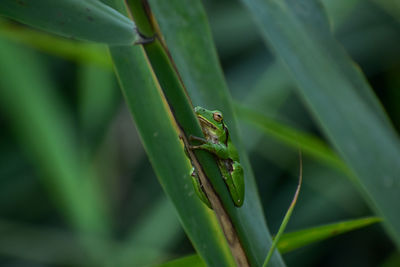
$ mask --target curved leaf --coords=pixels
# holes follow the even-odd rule
[[[263,33],[278,54],[284,61],[298,85],[298,89],[322,130],[343,159],[359,178],[356,183],[371,206],[384,217],[385,224],[392,237],[400,248],[400,215],[397,204],[400,200],[400,142],[385,113],[376,97],[361,72],[348,57],[331,34],[329,25],[322,9],[318,2],[314,0],[300,1],[290,0],[282,1],[242,0],[254,15]]]
[[[278,248],[281,253],[286,253],[304,246],[323,240],[357,229],[382,221],[381,218],[375,217],[368,217],[366,218],[351,220],[329,224],[293,232],[283,234],[278,244]]]
[[[135,27],[133,22],[112,8],[96,0],[55,0],[2,0],[0,3],[0,15],[6,16],[34,27],[70,38],[117,45],[122,44],[132,44],[138,37],[134,29]]]
[[[281,237],[284,232],[289,221],[295,206],[297,202],[301,187],[303,174],[302,173],[302,167],[303,169],[302,162],[302,155],[300,151],[299,153],[300,159],[299,180],[297,188],[293,199],[288,209],[280,226],[277,233],[274,238],[273,242],[270,248],[266,258],[263,264],[263,267],[267,266],[276,247]]]

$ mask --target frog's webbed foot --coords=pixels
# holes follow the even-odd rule
[[[209,152],[214,154],[218,157],[222,159],[228,159],[229,157],[229,152],[227,148],[224,144],[217,143],[213,143],[203,138],[192,136],[191,135],[188,139],[197,141],[202,143],[199,145],[190,145],[190,147],[189,147],[191,150],[198,149],[209,151]]]
[[[206,194],[198,176],[198,174],[194,167],[193,169],[192,167],[191,174],[192,182],[194,186],[195,191],[197,195],[201,200],[204,204],[206,204],[211,210],[212,208],[210,202]]]
[[[207,141],[207,140],[201,137],[190,135],[189,138],[190,141],[197,141],[203,144],[208,142]]]
[[[191,135],[190,134],[189,139],[191,142],[196,141],[201,143],[201,145],[189,145],[189,148],[193,150],[196,149],[205,149],[204,146],[204,144],[208,143],[208,141],[206,139],[199,137]]]

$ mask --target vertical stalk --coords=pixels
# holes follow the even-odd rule
[[[141,0],[129,0],[130,11],[135,21],[138,30],[143,38],[155,38],[152,42],[142,44],[145,52],[165,96],[180,133],[180,135],[186,147],[189,145],[188,136],[192,135],[197,136],[203,136],[201,129],[193,111],[192,105],[166,47],[162,40],[162,36],[146,2]],[[223,231],[234,258],[238,266],[249,266],[249,261],[240,240],[234,225],[224,205],[233,205],[214,158],[211,154],[205,151],[194,151],[188,150],[189,157],[199,173],[199,177]],[[222,193],[217,189],[222,188]]]

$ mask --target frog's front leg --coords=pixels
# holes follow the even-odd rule
[[[192,182],[194,186],[195,191],[199,198],[211,209],[212,209],[210,202],[207,196],[201,183],[197,173],[194,167],[192,167],[191,174]]]
[[[228,159],[229,157],[229,152],[226,145],[219,143],[214,143],[207,140],[206,139],[194,136],[190,136],[189,139],[193,141],[194,140],[198,141],[203,143],[200,145],[192,145],[191,144],[190,149],[200,149],[208,151],[214,154],[219,158],[224,159]]]

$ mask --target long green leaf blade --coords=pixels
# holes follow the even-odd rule
[[[281,253],[286,253],[313,243],[330,238],[334,236],[338,235],[370,225],[375,223],[382,222],[381,218],[375,217],[368,217],[359,219],[351,220],[329,224],[293,232],[283,234],[278,245],[278,248]]]
[[[317,137],[311,135],[278,122],[250,109],[240,105],[235,105],[240,118],[260,129],[264,133],[294,148],[299,149],[306,154],[308,154],[346,173],[351,172],[340,158],[332,151],[330,147]]]
[[[229,128],[230,135],[239,151],[241,163],[245,172],[245,200],[242,208],[228,207],[227,209],[251,264],[257,266],[261,265],[271,244],[271,237],[266,225],[255,182],[247,156],[241,144],[234,114],[227,86],[224,79],[212,40],[204,9],[199,1],[193,2],[189,5],[184,5],[178,0],[166,1],[153,0],[148,1],[165,39],[166,43],[187,90],[194,104],[210,109],[220,109]],[[272,266],[280,266],[285,265],[279,254],[275,252],[271,260]]]
[[[320,5],[315,1],[282,1],[242,0],[254,15],[263,33],[278,54],[284,61],[298,85],[302,96],[321,128],[347,164],[358,175],[361,191],[374,209],[383,216],[388,230],[395,241],[400,247],[400,215],[397,204],[400,200],[400,146],[399,141],[377,99],[363,76],[347,56],[331,35],[329,26]]]
[[[146,151],[162,186],[167,195],[173,203],[178,213],[180,220],[194,247],[209,266],[233,266],[234,262],[224,237],[213,213],[195,195],[190,176],[191,165],[184,152],[175,123],[157,80],[153,74],[146,56],[142,48],[138,46],[121,46],[117,47],[110,47],[110,50],[120,85],[135,122]],[[127,12],[124,2],[118,0],[114,2],[120,8],[121,12]]]
[[[289,221],[295,206],[300,192],[302,181],[302,170],[303,166],[302,165],[302,155],[300,151],[299,153],[300,159],[299,164],[300,162],[299,176],[299,180],[297,188],[293,199],[288,209],[280,226],[271,246],[269,250],[265,260],[263,264],[263,267],[267,266],[270,260],[277,245],[280,241],[280,239],[285,230],[287,225]]]
[[[181,221],[193,244],[206,261],[217,262],[216,266],[229,266],[229,253],[226,249],[224,239],[211,212],[200,201],[194,193],[192,183],[189,176],[190,164],[184,153],[183,148],[178,138],[173,121],[163,100],[160,92],[153,80],[149,79],[151,73],[148,67],[145,56],[140,47],[119,47],[110,49],[116,67],[118,78],[140,134],[141,138],[154,169],[165,191],[174,204],[180,216]],[[146,111],[150,105],[152,112]]]
[[[0,3],[0,15],[9,17],[18,21],[43,30],[70,38],[117,45],[128,44],[132,44],[139,37],[134,29],[135,27],[133,22],[115,10],[99,1],[95,0],[59,0],[55,1],[51,0],[23,0],[19,1],[11,0],[2,0]]]

